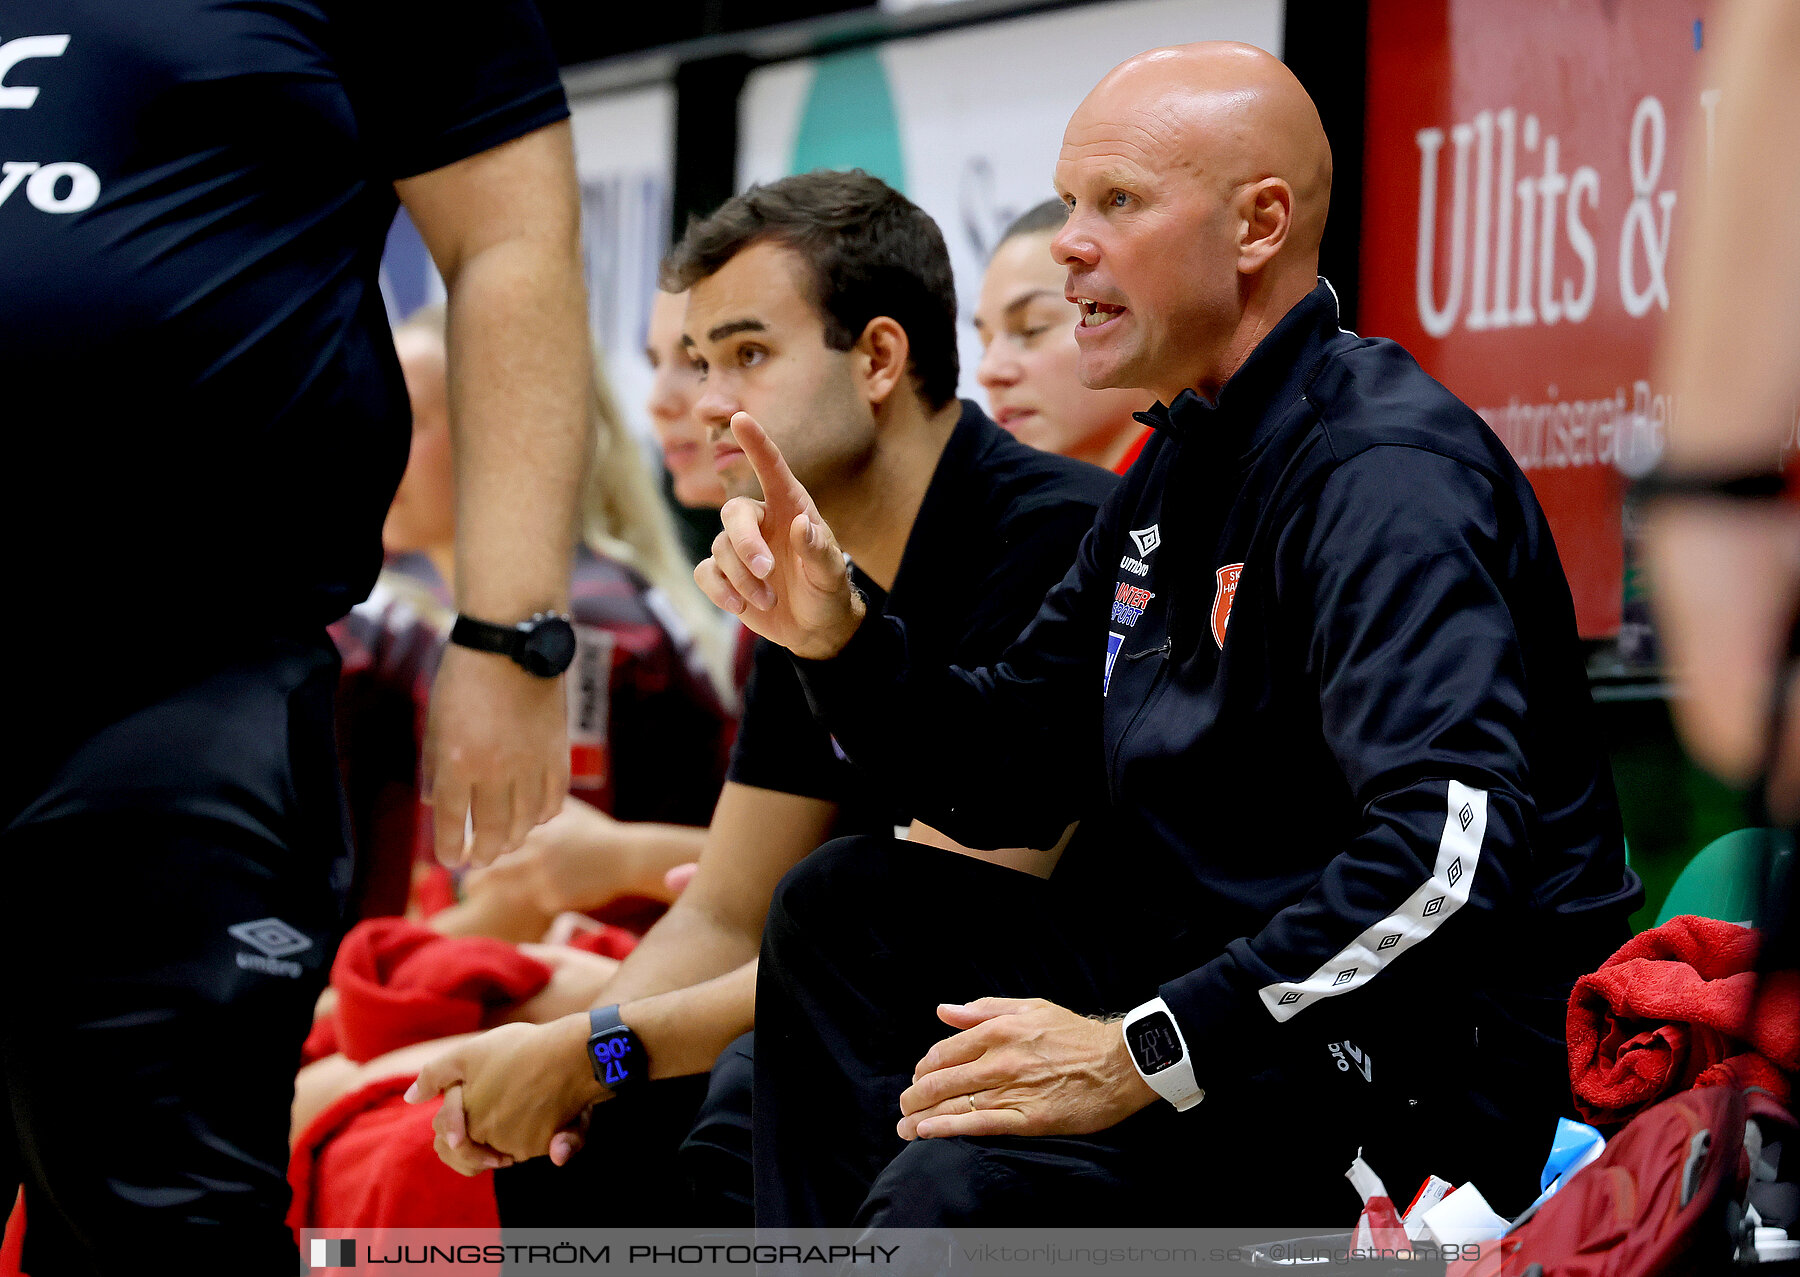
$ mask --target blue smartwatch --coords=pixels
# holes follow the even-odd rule
[[[648,1056],[637,1034],[624,1023],[617,1004],[589,1011],[590,1034],[587,1040],[587,1049],[594,1078],[616,1094],[624,1091],[647,1079],[649,1072]]]

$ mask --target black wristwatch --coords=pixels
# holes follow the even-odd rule
[[[449,636],[451,642],[472,649],[507,656],[533,676],[551,678],[562,674],[572,662],[576,651],[575,633],[569,617],[558,613],[543,612],[513,626],[494,624],[463,615],[457,617]]]
[[[617,1095],[647,1079],[649,1071],[648,1057],[637,1034],[624,1023],[617,1004],[589,1011],[590,1035],[587,1040],[588,1055],[594,1078]]]

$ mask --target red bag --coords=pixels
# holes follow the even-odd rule
[[[1762,1090],[1709,1087],[1680,1093],[1641,1113],[1612,1138],[1602,1155],[1533,1212],[1520,1219],[1500,1243],[1485,1245],[1480,1260],[1451,1264],[1446,1277],[1679,1277],[1725,1270],[1748,1235],[1745,1204],[1771,1201],[1765,1190],[1776,1187],[1764,1149],[1783,1143],[1800,1149],[1800,1132],[1793,1117]]]

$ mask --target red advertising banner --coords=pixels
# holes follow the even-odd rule
[[[1667,264],[1688,136],[1707,127],[1718,98],[1698,82],[1706,0],[1373,0],[1371,7],[1359,322],[1364,333],[1392,337],[1485,418],[1525,469],[1546,509],[1571,583],[1583,637],[1618,635],[1626,584],[1621,502],[1626,474],[1653,460],[1674,405],[1653,380],[1651,361],[1669,302]]]

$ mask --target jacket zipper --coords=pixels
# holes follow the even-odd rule
[[[1133,661],[1159,656],[1162,660],[1150,686],[1112,748],[1108,769],[1108,789],[1113,798],[1117,797],[1117,770],[1120,754],[1125,743],[1146,711],[1157,699],[1164,686],[1168,668],[1168,658],[1172,650],[1172,638],[1166,637],[1158,647],[1135,653],[1123,654],[1117,659],[1124,661]]]

